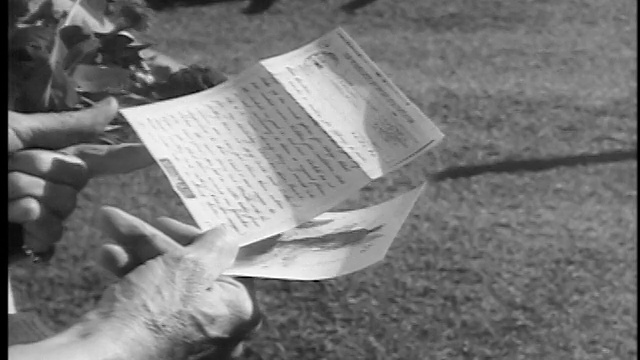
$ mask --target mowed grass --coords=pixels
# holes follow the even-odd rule
[[[262,58],[288,51],[342,25],[395,81],[441,128],[447,137],[439,147],[386,178],[375,181],[342,207],[354,208],[380,202],[429,180],[429,184],[383,263],[356,274],[323,282],[258,281],[259,297],[268,322],[246,351],[246,359],[631,359],[637,356],[637,185],[637,23],[637,3],[632,0],[535,1],[483,0],[380,0],[351,17],[336,10],[344,1],[281,0],[266,15],[242,17],[238,3],[182,8],[160,14],[150,33],[158,48],[184,62],[210,65],[235,74]],[[21,307],[38,310],[52,327],[63,328],[91,308],[110,279],[92,261],[97,247],[107,240],[95,229],[99,205],[115,205],[147,219],[167,215],[191,221],[157,167],[124,176],[95,180],[84,194],[52,266],[23,266],[14,272]],[[501,162],[511,160],[504,173],[478,171],[463,177],[432,176],[448,168]],[[625,161],[611,161],[607,154],[617,150],[626,151]],[[548,166],[540,172],[526,160],[539,159]],[[552,158],[574,156],[562,166],[555,166]],[[581,156],[590,154],[603,161],[581,162]]]

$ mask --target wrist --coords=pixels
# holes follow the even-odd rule
[[[194,336],[188,336],[189,332],[177,325],[180,321],[172,322],[165,327],[143,316],[130,316],[126,318],[115,317],[105,318],[95,311],[86,315],[84,320],[57,336],[56,345],[61,346],[67,346],[75,352],[91,354],[90,359],[129,360],[164,360],[187,359],[200,359],[202,355],[215,355],[214,359],[227,359],[239,341],[235,339],[224,337],[201,341],[194,341]]]
[[[88,359],[103,360],[107,359],[111,360],[142,359],[142,358],[129,356],[130,349],[122,346],[120,341],[115,337],[109,336],[105,336],[105,333],[84,333],[80,326],[76,325],[47,339],[33,343],[17,345],[9,347],[9,359],[31,360],[42,359],[45,353],[47,359],[54,360],[84,360]]]
[[[242,315],[251,311],[243,308],[232,308],[226,303],[214,298],[204,304],[195,301],[192,293],[176,291],[175,286],[163,286],[165,282],[173,283],[180,281],[164,276],[149,277],[148,273],[162,275],[165,269],[180,268],[174,264],[164,264],[175,259],[168,257],[162,257],[143,264],[145,272],[133,272],[107,289],[97,307],[85,317],[87,323],[86,329],[114,334],[118,338],[124,338],[123,334],[127,333],[126,338],[121,340],[129,343],[120,346],[126,347],[131,346],[137,347],[139,343],[144,343],[144,352],[154,355],[143,359],[190,359],[202,354],[216,354],[216,358],[225,359],[217,354],[231,352],[237,343],[245,337],[238,325],[244,323]],[[239,302],[244,306],[254,306],[250,303]],[[110,331],[104,323],[110,322]]]
[[[176,344],[152,332],[137,319],[133,318],[123,321],[118,319],[90,318],[91,314],[81,322],[70,328],[61,334],[62,340],[66,345],[81,352],[90,351],[91,356],[86,358],[97,359],[122,360],[172,360],[181,354]]]

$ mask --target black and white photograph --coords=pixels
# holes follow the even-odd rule
[[[637,360],[637,182],[637,0],[8,0],[8,360]]]

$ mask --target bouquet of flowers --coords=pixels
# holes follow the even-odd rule
[[[115,96],[122,107],[144,104],[189,94],[212,87],[226,80],[225,76],[210,68],[196,65],[184,66],[150,49],[150,44],[138,43],[133,33],[147,31],[152,13],[142,0],[43,0],[34,7],[24,0],[10,0],[9,5],[9,110],[26,113],[70,111],[89,106],[107,96]],[[124,131],[126,122],[120,116],[108,130],[102,142],[115,142],[132,133]]]

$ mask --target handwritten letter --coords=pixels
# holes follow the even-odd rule
[[[295,51],[276,57],[261,62],[318,123],[362,168],[373,180],[401,166],[438,143],[444,137],[437,128],[381,71],[342,29],[338,29]]]
[[[172,100],[121,110],[124,115],[157,161],[197,224],[204,230],[222,223],[237,237],[239,244],[248,244],[291,229],[329,210],[351,196],[370,181],[400,166],[434,145],[442,136],[439,130],[391,83],[342,30],[338,29],[313,43],[293,52],[260,63],[215,88]]]
[[[185,203],[198,225],[207,229],[219,223],[227,224],[230,231],[243,236],[242,242],[250,242],[291,228],[331,208],[366,184],[370,180],[356,163],[309,116],[286,92],[264,68],[257,66],[249,73],[230,83],[198,94],[156,104],[122,110],[167,175],[176,191]]]

